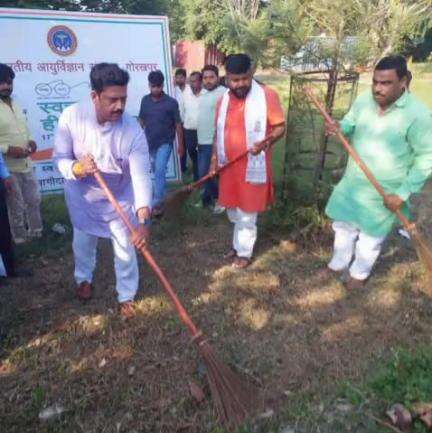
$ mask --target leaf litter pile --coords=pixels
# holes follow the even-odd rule
[[[393,347],[402,346],[409,348],[431,343],[432,301],[424,293],[423,272],[408,241],[395,234],[388,241],[374,275],[362,291],[348,293],[340,282],[320,276],[318,272],[329,257],[331,242],[330,231],[313,243],[289,241],[290,233],[278,236],[277,228],[260,230],[254,264],[245,271],[234,271],[222,258],[230,246],[232,228],[224,216],[203,215],[198,223],[185,219],[184,224],[155,226],[152,250],[194,319],[229,366],[263,389],[272,404],[246,431],[319,431],[311,429],[302,430],[301,412],[293,410],[303,398],[318,403],[336,390],[340,382],[363,380],[378,359],[387,359]],[[84,305],[74,298],[73,259],[69,246],[62,254],[26,258],[24,265],[34,268],[35,276],[30,280],[18,279],[0,287],[0,427],[7,433],[48,432],[129,432],[194,433],[221,432],[214,417],[205,377],[205,369],[174,311],[144,262],[140,262],[141,279],[135,318],[125,323],[119,318],[115,296],[111,246],[107,241],[100,241],[94,298]],[[422,221],[430,221],[432,205],[425,200],[419,212]],[[281,427],[286,423],[296,424],[296,430]],[[377,413],[378,419],[385,419],[385,413]]]

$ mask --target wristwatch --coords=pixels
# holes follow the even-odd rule
[[[138,217],[138,221],[140,225],[141,224],[145,226],[150,226],[151,224],[151,218],[140,217],[139,219]]]

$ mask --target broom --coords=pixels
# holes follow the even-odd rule
[[[432,250],[426,241],[418,231],[415,223],[409,221],[407,217],[404,216],[400,209],[398,209],[394,212],[410,235],[419,258],[423,264],[427,272],[429,279],[432,277]],[[350,144],[346,137],[342,133],[339,128],[336,133],[337,136],[346,150],[357,164],[380,195],[385,199],[386,193],[373,174],[365,164],[354,148]],[[311,88],[304,88],[304,91],[309,98],[328,123],[332,124],[336,124],[335,120],[327,113],[323,105],[318,100],[313,92]]]
[[[220,360],[204,335],[196,326],[178,298],[171,284],[158,265],[147,247],[139,249],[141,253],[159,279],[183,322],[192,336],[192,340],[197,346],[207,370],[207,376],[216,413],[219,420],[226,428],[233,429],[245,421],[247,417],[254,414],[259,409],[259,399],[257,389],[251,385],[245,382]],[[93,174],[109,200],[130,232],[134,233],[135,229],[104,180],[102,173],[98,170]]]
[[[176,191],[172,192],[165,200],[164,206],[164,210],[166,214],[173,213],[178,210],[184,201],[188,199],[191,193],[203,185],[207,181],[218,175],[223,171],[245,157],[250,153],[250,150],[246,150],[235,158],[216,170],[209,173],[201,178],[197,181],[181,188]],[[268,136],[264,138],[263,142],[269,142],[272,137]]]

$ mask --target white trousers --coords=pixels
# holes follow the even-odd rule
[[[236,251],[239,257],[250,258],[252,257],[254,245],[257,237],[257,228],[256,224],[257,218],[257,212],[250,213],[242,211],[240,208],[228,208],[227,213],[229,220],[234,224],[233,247]]]
[[[113,229],[111,233],[111,237],[114,253],[114,265],[116,277],[116,289],[118,296],[118,302],[124,302],[133,300],[138,289],[139,279],[139,273],[135,249],[124,230]],[[92,282],[93,274],[96,264],[96,254],[98,237],[84,232],[74,227],[73,232],[73,248],[75,264],[75,270],[74,275],[77,285],[84,281]]]
[[[335,221],[332,225],[335,235],[333,253],[332,258],[327,267],[335,271],[342,271],[349,268],[350,277],[360,280],[364,280],[368,278],[377,259],[380,253],[385,237],[373,237],[362,232],[351,224],[343,222]]]

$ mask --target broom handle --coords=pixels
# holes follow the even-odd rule
[[[157,264],[148,248],[142,248],[139,250],[158,278],[171,299],[182,321],[186,325],[193,337],[200,335],[201,333],[192,320],[177,296],[171,284]],[[98,169],[94,174],[94,176],[101,187],[104,191],[108,199],[114,207],[120,217],[131,233],[135,233],[135,228],[121,207],[106,183],[101,173]]]
[[[336,134],[339,139],[346,150],[363,172],[384,200],[387,195],[381,185],[373,174],[363,161],[355,149],[350,144],[350,143],[338,127]],[[313,92],[310,88],[305,88],[304,91],[328,123],[335,124],[336,122],[327,112],[323,105],[318,100]],[[408,231],[412,227],[412,224],[402,213],[400,209],[393,211]]]
[[[210,179],[214,177],[226,169],[245,157],[250,153],[249,149],[239,155],[235,158],[213,172],[211,172],[201,178],[197,181],[193,183],[188,186],[189,189],[196,189]],[[266,136],[263,140],[263,142],[269,141],[273,137],[269,136]]]

